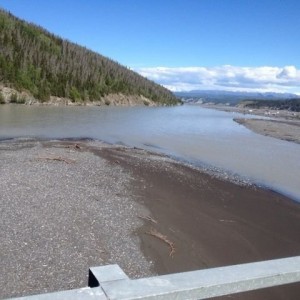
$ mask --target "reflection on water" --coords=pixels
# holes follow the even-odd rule
[[[300,201],[300,145],[274,139],[256,134],[231,120],[238,115],[229,113],[202,108],[198,106],[164,107],[157,108],[135,107],[34,107],[15,105],[1,105],[0,110],[0,139],[21,137],[58,138],[89,138],[102,140],[111,143],[120,143],[166,153],[199,164],[205,164],[218,167],[240,175],[284,193]]]

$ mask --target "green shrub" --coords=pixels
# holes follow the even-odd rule
[[[18,97],[17,93],[13,93],[12,95],[11,93],[10,99],[10,103],[17,103],[18,101]]]
[[[1,91],[0,93],[0,104],[5,104],[6,103],[3,95]]]
[[[76,87],[72,86],[70,90],[70,98],[72,102],[77,102],[81,101],[81,96]]]
[[[26,100],[26,96],[24,95],[23,95],[17,99],[17,103],[20,104],[25,104]]]

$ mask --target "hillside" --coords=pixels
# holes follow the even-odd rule
[[[99,54],[54,35],[42,28],[19,19],[7,12],[0,9],[0,83],[2,87],[11,88],[32,96],[42,102],[49,101],[51,96],[69,99],[74,102],[98,101],[110,95],[133,96],[139,96],[145,104],[153,103],[170,105],[178,103],[176,97],[168,90],[143,77],[123,66]],[[10,96],[12,102],[21,102],[26,99],[18,99],[19,93]],[[4,96],[0,93],[0,102],[4,102]]]

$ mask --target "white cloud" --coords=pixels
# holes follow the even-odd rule
[[[276,92],[290,92],[300,94],[300,70],[297,70],[295,66],[275,67],[266,66],[260,67],[239,67],[228,65],[213,67],[180,67],[176,68],[164,67],[140,68],[135,69],[138,73],[164,86],[173,91],[205,90],[209,89],[220,90],[243,91]]]
[[[281,72],[277,75],[277,78],[284,79],[293,79],[297,78],[297,69],[293,66],[287,66],[283,68]]]

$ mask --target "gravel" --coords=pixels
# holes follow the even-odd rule
[[[87,286],[88,267],[117,263],[132,278],[143,277],[153,275],[151,271],[152,263],[145,258],[140,249],[140,242],[136,232],[143,222],[137,216],[150,213],[135,201],[130,188],[133,179],[130,174],[119,166],[117,162],[112,164],[102,158],[84,150],[58,142],[21,141],[8,141],[0,143],[0,211],[1,215],[0,224],[0,298],[20,296],[82,287]],[[90,142],[95,147],[106,147],[98,142]]]

